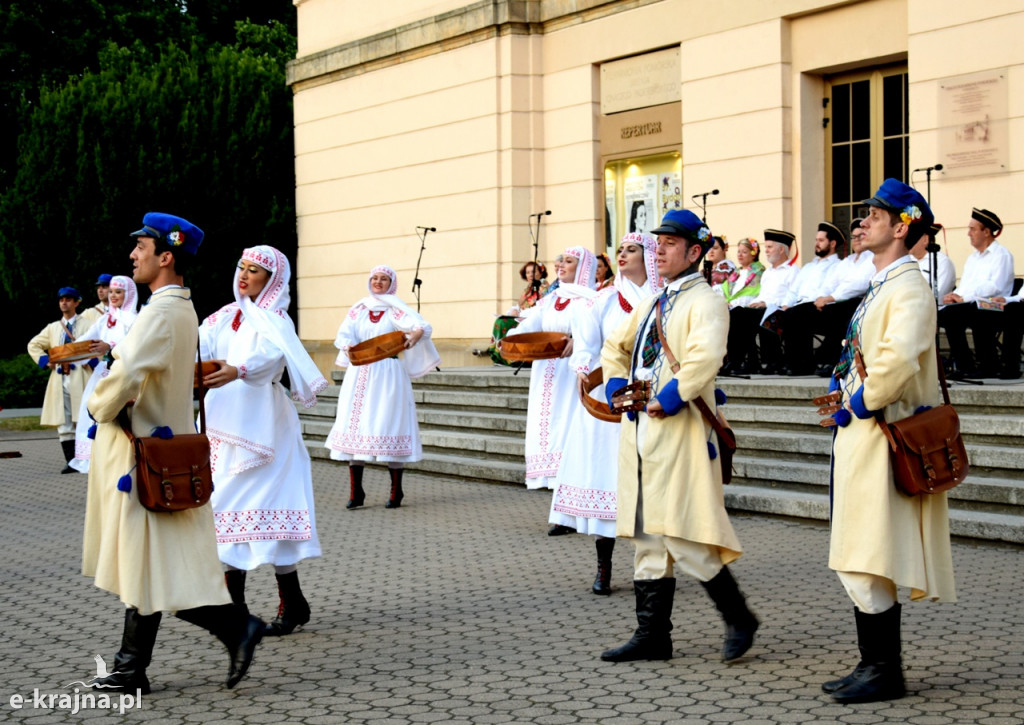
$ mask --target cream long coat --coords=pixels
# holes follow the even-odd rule
[[[131,409],[133,434],[148,437],[156,426],[169,426],[175,434],[195,432],[192,399],[193,374],[198,334],[197,320],[188,289],[166,288],[153,295],[122,342],[115,348],[109,375],[98,383],[87,405],[98,423],[89,476],[83,551],[83,574],[94,577],[96,586],[119,595],[123,603],[147,614],[230,602],[217,552],[211,505],[174,513],[154,513],[143,508],[138,501],[132,445],[114,418],[127,402],[136,401]],[[118,479],[131,470],[133,474],[132,491],[126,494],[117,488]]]
[[[63,377],[55,369],[51,369],[44,400],[40,421],[42,425],[62,425],[65,421],[63,398]],[[28,343],[28,352],[36,364],[53,347],[64,344],[65,335],[62,321],[58,320],[49,324]],[[71,405],[72,421],[77,421],[82,395],[92,371],[85,360],[74,363],[75,369],[69,372],[69,390],[71,397]],[[72,326],[72,333],[77,337],[85,333],[92,324],[82,315],[77,315]]]
[[[899,493],[894,485],[887,441],[874,419],[853,419],[847,427],[838,428],[833,447],[832,515],[829,567],[837,571],[868,573],[884,577],[911,589],[911,599],[955,600],[946,493],[911,497]],[[868,410],[884,410],[885,420],[892,422],[911,416],[920,405],[936,405],[942,402],[938,380],[934,333],[936,321],[935,300],[915,261],[909,257],[891,269],[878,291],[869,299],[860,328],[859,339],[867,375],[862,399]],[[852,395],[862,382],[853,368],[843,381],[843,389]]]
[[[717,442],[717,438],[696,407],[689,404],[672,417],[648,420],[642,451],[643,532],[671,536],[718,547],[723,565],[738,559],[742,551],[724,506],[720,462],[710,460],[707,441]],[[714,380],[726,352],[729,318],[727,303],[700,276],[683,282],[664,329],[670,347],[681,367],[675,375],[681,400],[688,401],[700,395],[714,411]],[[638,495],[637,424],[622,418],[619,459],[617,536],[633,537]],[[602,364],[606,380],[613,378],[631,379],[631,367],[637,329],[657,300],[657,295],[646,301],[606,340],[602,352]],[[668,362],[663,362],[655,387],[658,392],[674,377]]]

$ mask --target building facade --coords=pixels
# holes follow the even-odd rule
[[[972,206],[996,211],[1006,226],[1001,238],[1024,271],[1024,46],[1024,4],[1017,0],[965,3],[954,0],[541,0],[297,0],[298,53],[288,72],[294,95],[299,256],[297,265],[300,333],[324,368],[334,359],[330,343],[346,309],[365,293],[368,270],[383,262],[399,271],[399,294],[409,303],[420,250],[421,304],[447,366],[471,363],[470,349],[484,345],[494,319],[516,300],[525,285],[518,270],[536,254],[546,264],[567,247],[579,244],[604,252],[627,230],[652,228],[666,209],[684,207],[705,215],[713,232],[731,239],[760,236],[766,227],[794,231],[802,257],[809,255],[819,220],[847,224],[885,176],[899,177],[928,194],[947,237],[939,240],[960,270],[971,249],[965,233]],[[416,227],[435,227],[423,242]],[[539,226],[530,216],[549,210]]]

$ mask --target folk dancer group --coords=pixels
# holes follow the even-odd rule
[[[598,595],[609,592],[613,536],[635,540],[634,579],[637,627],[629,641],[600,655],[606,661],[658,660],[672,657],[671,619],[676,567],[702,584],[725,622],[724,661],[731,662],[747,653],[760,626],[728,568],[743,553],[724,506],[717,435],[693,402],[699,398],[713,412],[718,398],[713,383],[728,350],[729,310],[746,309],[750,303],[730,304],[728,287],[743,289],[756,274],[756,243],[747,242],[740,269],[727,272],[714,292],[701,271],[701,261],[714,241],[708,227],[690,211],[670,211],[652,235],[626,234],[619,251],[620,274],[613,289],[595,292],[592,254],[579,246],[566,250],[558,270],[559,291],[544,298],[509,335],[531,331],[565,332],[572,338],[562,357],[535,363],[531,381],[527,436],[527,487],[554,489],[549,522],[597,537],[598,575],[592,590]],[[840,284],[813,286],[838,295],[822,304],[856,298],[839,363],[830,373],[832,389],[840,391],[843,408],[834,427],[830,567],[836,571],[853,604],[860,659],[853,671],[821,686],[839,703],[896,699],[906,694],[902,666],[898,588],[908,588],[910,600],[955,601],[946,496],[908,497],[895,489],[886,441],[874,419],[879,413],[892,422],[939,401],[935,345],[936,299],[911,250],[934,229],[932,212],[921,194],[901,182],[889,178],[865,204],[871,213],[854,224],[854,255]],[[616,393],[639,380],[650,380],[650,398],[643,410],[627,413],[619,424],[588,419],[575,389],[598,364],[603,369],[604,393],[614,410]],[[768,261],[779,273],[770,286],[788,294],[795,274],[786,263],[790,234],[768,229]],[[818,260],[830,258],[842,232],[828,223],[821,225]],[[861,353],[865,374],[852,365],[854,349]],[[800,296],[790,301],[794,310],[806,301]],[[822,299],[809,292],[806,303]]]
[[[109,306],[83,339],[96,339],[95,352],[106,357],[88,395],[65,403],[64,422],[88,415],[95,440],[87,457],[89,477],[82,571],[126,605],[121,645],[111,674],[98,685],[149,692],[147,673],[162,612],[168,611],[213,633],[229,650],[228,688],[244,678],[262,637],[288,634],[311,619],[310,608],[298,584],[297,563],[319,555],[310,470],[295,411],[280,383],[287,369],[293,398],[309,407],[327,383],[304,351],[288,313],[290,264],[277,249],[263,245],[244,250],[234,274],[233,301],[198,326],[184,276],[205,235],[181,217],[150,212],[135,236],[133,279],[113,278]],[[555,330],[572,336],[562,356],[533,366],[527,436],[527,486],[553,489],[549,523],[595,536],[598,562],[594,594],[610,593],[611,554],[616,537],[633,539],[637,629],[627,642],[600,655],[609,662],[670,659],[676,567],[701,583],[726,624],[722,658],[729,663],[749,652],[760,625],[728,568],[743,552],[725,510],[717,436],[694,401],[716,410],[714,380],[727,351],[730,303],[701,275],[701,261],[713,243],[709,227],[689,211],[670,211],[651,235],[631,232],[621,240],[615,284],[597,290],[595,254],[580,246],[567,249],[558,266],[558,294],[547,295],[510,334]],[[910,600],[955,601],[945,494],[912,499],[894,489],[886,442],[873,419],[881,410],[891,421],[938,402],[934,340],[935,298],[910,251],[934,221],[926,201],[912,188],[889,178],[869,201],[870,215],[860,222],[860,248],[870,252],[875,272],[850,324],[843,355],[831,378],[847,415],[837,415],[833,452],[830,562],[853,602],[860,661],[850,674],[822,685],[839,703],[891,699],[903,696],[898,586],[910,589]],[[353,346],[390,332],[402,332],[404,353],[346,372],[336,422],[327,443],[333,458],[350,462],[350,509],[363,506],[362,470],[366,461],[386,462],[392,480],[388,508],[401,506],[403,464],[423,457],[409,379],[433,370],[439,361],[428,323],[394,295],[398,280],[393,268],[371,269],[367,296],[355,304],[337,332],[338,366],[348,367]],[[133,481],[135,453],[118,420],[126,416],[135,435],[193,431],[192,371],[197,349],[200,359],[214,361],[217,370],[205,376],[215,491],[210,504],[167,516],[141,507]],[[578,402],[580,386],[600,367],[604,394],[614,410],[618,391],[640,380],[651,383],[647,404],[615,423],[592,419]],[[274,565],[282,604],[270,625],[249,613],[244,596],[245,573],[263,563]],[[44,350],[72,336],[80,294],[66,287],[59,294],[63,319],[32,341]],[[135,283],[148,285],[152,296],[135,317]],[[755,263],[746,257],[722,282],[735,283]],[[54,382],[70,398],[67,374]],[[860,351],[864,367],[853,366],[852,350]]]

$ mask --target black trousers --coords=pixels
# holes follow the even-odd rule
[[[1022,349],[1022,342],[1024,342],[1024,302],[1014,302],[1006,305],[1002,313],[1002,365],[1001,374],[1005,377],[1019,377]]]
[[[951,356],[958,369],[965,374],[980,374],[995,375],[999,367],[997,344],[997,337],[1003,325],[1005,312],[990,310],[981,310],[973,302],[949,305],[939,311],[938,318],[939,326],[945,330],[950,349]],[[973,355],[967,342],[966,331],[971,330],[974,342],[974,350]]]
[[[756,367],[759,361],[758,351],[756,341],[760,321],[765,309],[740,307],[730,309],[730,325],[727,346],[727,352],[730,363],[734,365],[740,365],[747,363]]]
[[[837,363],[850,320],[862,298],[829,303],[820,310],[811,302],[795,306],[785,311],[782,323],[785,364],[792,370],[809,370],[814,366],[833,365]],[[816,351],[813,346],[813,338],[815,334],[824,336]]]

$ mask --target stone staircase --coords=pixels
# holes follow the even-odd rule
[[[723,378],[717,383],[730,398],[723,411],[736,432],[739,446],[734,459],[734,479],[725,490],[729,509],[820,520],[828,519],[828,485],[831,432],[818,426],[819,418],[809,400],[825,391],[825,382],[815,378],[758,377],[751,379]],[[528,369],[514,376],[508,367],[472,367],[435,372],[413,382],[425,459],[409,466],[410,470],[477,481],[520,484],[524,481],[524,439],[529,378]],[[958,411],[971,462],[969,479],[949,493],[951,530],[954,535],[1024,544],[1024,417],[1024,383],[977,386],[954,384],[950,396]],[[323,443],[335,418],[338,386],[332,386],[321,395],[317,406],[310,410],[299,409],[308,450],[313,458],[329,459]],[[338,383],[344,372],[334,374]]]

